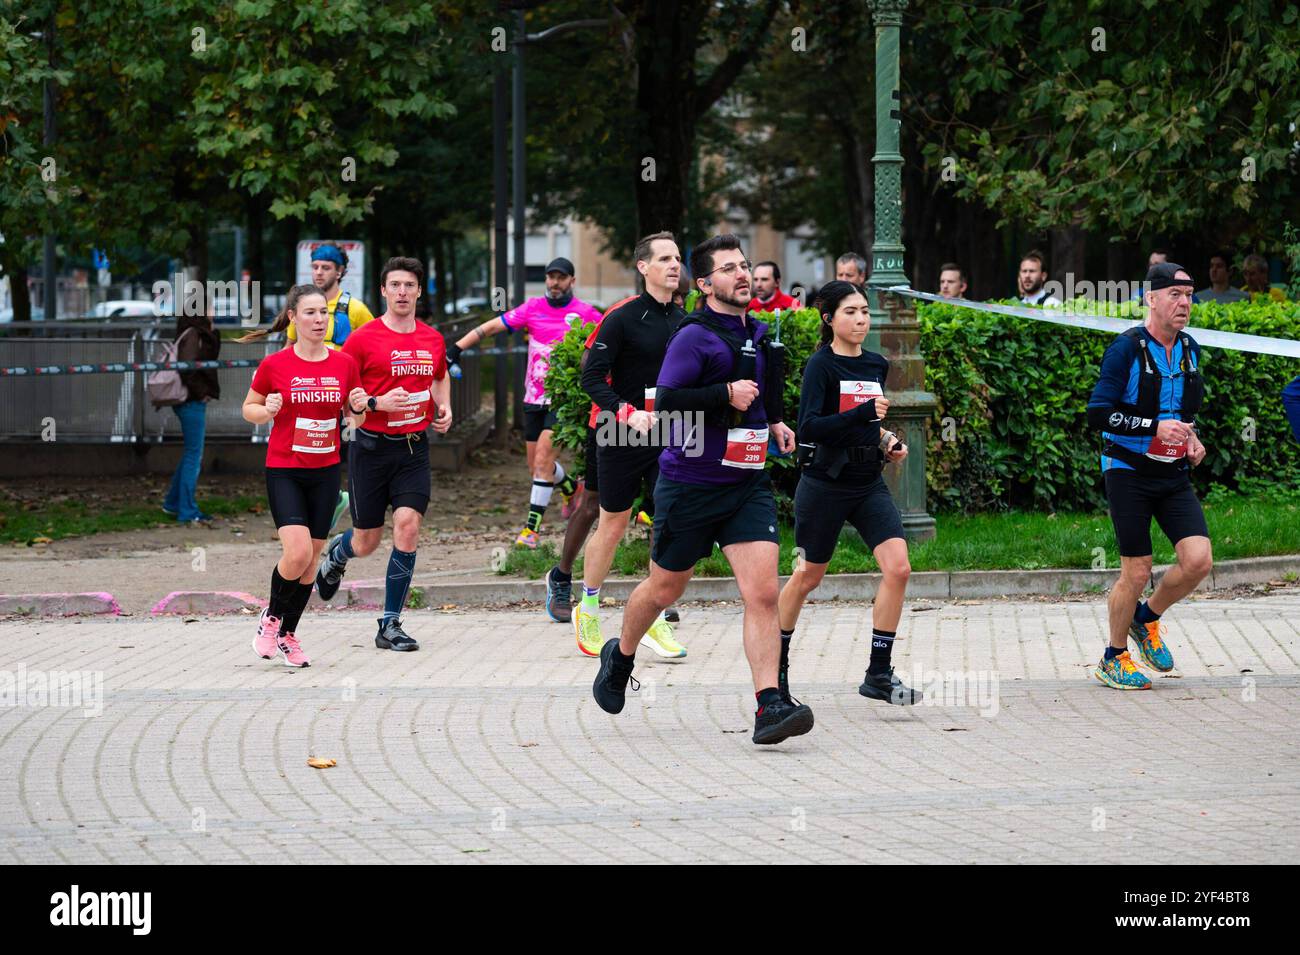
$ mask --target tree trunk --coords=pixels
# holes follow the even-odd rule
[[[447,300],[446,262],[447,235],[443,232],[439,231],[434,234],[434,256],[433,267],[435,279],[435,296],[432,311],[435,322],[444,317],[446,312],[445,307]]]
[[[265,209],[262,198],[255,196],[247,196],[245,204],[247,245],[245,265],[251,281],[265,282],[265,254],[264,245]]]
[[[1112,282],[1130,279],[1125,270],[1126,244],[1120,237],[1111,237],[1107,244],[1107,280]]]
[[[0,256],[0,271],[9,278],[14,322],[31,322],[31,304],[30,289],[28,283],[29,275],[26,267],[5,256]]]
[[[1051,233],[1051,258],[1049,280],[1057,281],[1068,291],[1072,285],[1076,286],[1086,278],[1086,234],[1082,227],[1074,225],[1053,229]]]
[[[874,228],[874,193],[873,170],[859,131],[850,124],[840,123],[841,152],[846,190],[848,239],[850,250],[862,255],[869,260]]]

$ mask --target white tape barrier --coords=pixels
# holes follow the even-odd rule
[[[953,305],[980,311],[1026,318],[1065,326],[1120,333],[1141,323],[1142,319],[1125,319],[1082,314],[1050,308],[1036,308],[974,302],[962,299],[950,299],[931,293],[918,292],[906,286],[893,286],[886,291],[906,297]],[[1300,358],[1300,341],[1237,333],[1188,326],[1185,330],[1198,344],[1207,347]]]

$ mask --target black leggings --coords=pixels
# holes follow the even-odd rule
[[[267,467],[266,472],[267,490],[270,509],[277,528],[289,525],[300,525],[308,527],[312,539],[324,540],[328,535],[339,496],[340,470],[338,463],[324,468],[295,468]]]

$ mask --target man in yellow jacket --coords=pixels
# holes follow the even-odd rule
[[[349,335],[375,318],[365,304],[342,290],[340,283],[348,268],[348,258],[345,252],[334,244],[323,244],[312,252],[311,263],[312,281],[325,295],[330,316],[325,341],[327,347],[339,350]],[[296,329],[291,322],[287,332],[289,342],[296,341]]]

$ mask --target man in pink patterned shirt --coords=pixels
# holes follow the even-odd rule
[[[457,363],[462,350],[479,344],[484,338],[506,331],[526,330],[529,339],[525,377],[524,407],[527,460],[532,479],[529,512],[525,526],[516,539],[516,545],[536,548],[542,517],[557,486],[567,505],[576,488],[573,476],[565,473],[551,439],[556,419],[545,391],[545,382],[551,350],[572,326],[599,322],[602,312],[574,296],[574,267],[569,259],[561,257],[553,260],[546,269],[546,295],[529,299],[514,309],[475,328],[448,348],[448,362]]]

